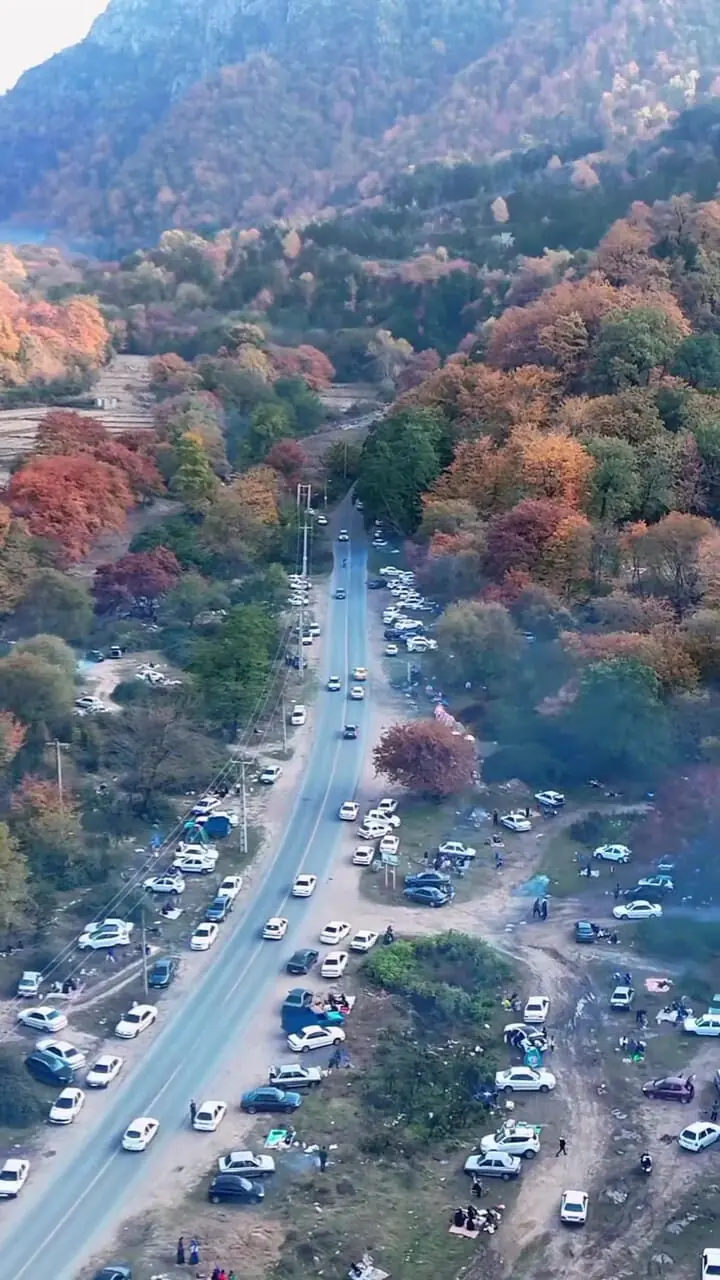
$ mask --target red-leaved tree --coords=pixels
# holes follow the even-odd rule
[[[93,592],[100,612],[110,612],[129,607],[133,612],[147,616],[153,616],[160,598],[174,587],[182,573],[181,566],[173,552],[161,546],[147,552],[128,553],[115,562],[100,565],[96,571],[93,586]]]
[[[124,473],[87,455],[71,456],[41,456],[34,458],[12,476],[7,492],[12,511],[25,519],[32,534],[56,544],[60,559],[70,562],[80,559],[87,553],[95,537],[103,531],[122,528],[127,514],[134,504],[134,497]]]
[[[430,719],[392,726],[384,733],[373,754],[376,773],[384,775],[394,782],[435,799],[439,799],[460,792],[470,784],[476,764],[474,743],[449,727]]]

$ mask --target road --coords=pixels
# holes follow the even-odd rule
[[[311,870],[324,875],[332,862],[341,826],[336,817],[340,802],[354,795],[360,775],[368,713],[365,703],[352,703],[337,695],[318,698],[315,737],[301,785],[283,837],[254,899],[233,923],[234,933],[176,1015],[165,1021],[161,1002],[158,1033],[148,1042],[142,1065],[109,1100],[101,1122],[89,1129],[85,1143],[66,1161],[58,1153],[51,1196],[12,1203],[0,1233],[1,1268],[7,1280],[35,1280],[52,1272],[53,1280],[71,1280],[122,1218],[124,1204],[150,1177],[162,1147],[187,1125],[188,1099],[205,1095],[205,1086],[228,1061],[239,1054],[242,1038],[248,1034],[256,1008],[291,947],[311,904],[288,897],[291,884],[312,850]],[[334,672],[346,680],[353,665],[368,665],[366,598],[367,547],[358,516],[347,516],[352,534],[351,544],[335,544],[335,566],[332,587],[346,586],[346,601],[330,600],[323,678]],[[158,1117],[161,1128],[153,1146],[141,1156],[123,1152],[118,1143],[130,1119],[143,1114]],[[277,913],[289,917],[288,947],[261,942],[259,934],[264,920]],[[361,727],[358,741],[343,741],[340,733],[347,718]],[[233,1028],[233,1035],[218,1034],[218,1027]]]

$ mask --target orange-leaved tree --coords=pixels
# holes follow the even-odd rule
[[[470,783],[477,764],[474,744],[461,735],[456,735],[451,727],[434,720],[422,720],[392,726],[384,732],[373,753],[375,771],[412,790],[437,800],[464,790]]]
[[[121,528],[128,513],[134,504],[134,497],[125,475],[116,468],[102,463],[87,455],[36,457],[12,476],[7,490],[12,511],[25,519],[31,532],[55,545],[60,559],[70,562],[80,559],[89,549],[93,540],[101,531]]]

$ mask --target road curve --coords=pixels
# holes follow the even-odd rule
[[[280,955],[276,947],[260,941],[259,928],[270,915],[281,913],[290,919],[290,945],[311,904],[288,896],[290,887],[312,849],[312,870],[324,875],[333,859],[340,829],[336,815],[339,804],[356,792],[366,743],[367,703],[348,703],[346,697],[318,698],[315,737],[302,782],[281,843],[256,894],[234,926],[235,932],[172,1019],[160,1009],[159,1031],[127,1083],[108,1097],[108,1106],[98,1123],[89,1128],[85,1143],[66,1161],[58,1154],[51,1194],[23,1206],[22,1196],[13,1206],[12,1220],[0,1234],[1,1271],[6,1280],[35,1280],[52,1272],[53,1280],[72,1280],[94,1251],[94,1246],[121,1220],[124,1202],[152,1175],[153,1165],[163,1146],[187,1125],[188,1098],[204,1096],[205,1086],[233,1055],[233,1050],[252,1021],[254,1010],[278,972]],[[352,543],[336,547],[332,587],[346,586],[347,599],[330,601],[323,679],[333,672],[347,678],[354,665],[367,665],[367,546],[358,518],[353,515]],[[140,1158],[121,1151],[119,1140],[130,1119],[142,1114],[158,1117],[161,1126],[155,1144]],[[360,726],[359,741],[344,742],[340,733],[347,717]],[[217,1034],[218,1026],[233,1027],[233,1038]]]

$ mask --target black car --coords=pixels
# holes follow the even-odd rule
[[[241,1097],[241,1109],[249,1114],[278,1112],[283,1113],[289,1113],[298,1109],[302,1103],[302,1099],[297,1092],[284,1090],[269,1086],[264,1086],[249,1091]]]
[[[368,590],[376,590],[385,589],[387,585],[386,581],[381,578],[376,578],[374,579],[369,579],[367,583]]]
[[[337,588],[334,594],[334,598],[337,600],[345,600],[347,596],[347,591],[343,588]]]
[[[153,964],[148,973],[148,986],[153,989],[163,989],[168,987],[174,979],[177,973],[177,962],[171,957],[167,956],[158,958]]]
[[[32,1076],[40,1082],[52,1085],[70,1085],[74,1079],[74,1068],[56,1055],[46,1050],[37,1049],[24,1060],[26,1067]]]
[[[450,876],[445,873],[433,870],[429,870],[423,872],[406,876],[404,881],[405,887],[414,888],[425,886],[430,886],[447,890],[450,886],[452,882]]]
[[[383,633],[384,637],[387,641],[396,641],[402,638],[402,632],[397,630],[395,627],[390,626],[385,628]]]
[[[230,899],[223,896],[217,896],[206,909],[205,918],[208,922],[212,922],[219,923],[224,921],[230,913],[232,907],[232,903]]]
[[[311,968],[316,964],[319,958],[318,951],[311,949],[302,949],[293,953],[286,965],[286,971],[291,974],[302,975],[308,973]]]
[[[343,739],[348,740],[354,740],[358,738],[358,726],[354,725],[345,725],[343,731]]]
[[[309,1008],[313,1005],[314,995],[312,991],[299,987],[290,990],[285,998],[283,1007],[299,1009]]]
[[[240,1175],[229,1173],[221,1173],[214,1177],[208,1189],[208,1198],[211,1203],[216,1204],[227,1201],[231,1201],[243,1203],[259,1203],[263,1201],[265,1193],[262,1183],[258,1181],[251,1181]]]
[[[132,1280],[132,1272],[130,1267],[124,1264],[110,1264],[94,1275],[93,1280]]]

